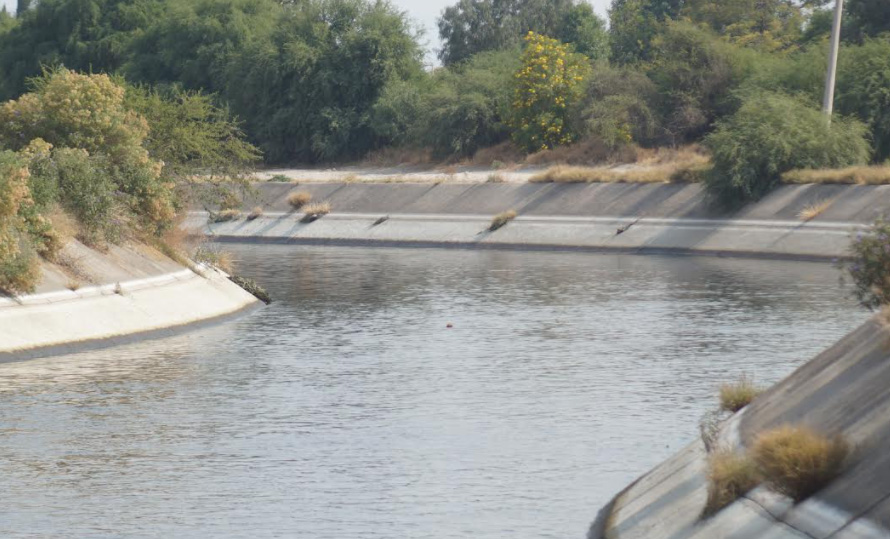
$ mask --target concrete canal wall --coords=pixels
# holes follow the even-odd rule
[[[257,300],[232,282],[222,273],[209,268],[186,269],[160,254],[143,246],[113,247],[104,253],[89,249],[75,241],[64,250],[69,267],[75,264],[77,277],[71,277],[72,269],[47,263],[42,266],[43,278],[35,294],[15,297],[0,297],[0,362],[35,358],[111,345],[143,338],[165,335],[234,315],[257,304]]]
[[[589,539],[680,538],[873,539],[890,537],[890,401],[890,332],[883,314],[866,323],[761,396],[722,427],[718,444],[727,447],[749,447],[759,432],[785,424],[806,424],[822,432],[844,435],[854,448],[844,473],[816,495],[798,504],[760,486],[707,520],[700,517],[707,498],[707,455],[702,441],[697,441],[635,482],[600,513],[589,534]]]
[[[714,209],[698,184],[369,184],[347,183],[313,184],[261,183],[244,204],[245,215],[255,206],[262,207],[264,215],[252,221],[243,219],[208,225],[206,212],[194,212],[185,225],[193,231],[215,236],[220,240],[312,244],[426,246],[436,247],[604,250],[646,253],[668,252],[698,254],[826,259],[845,256],[851,233],[890,209],[890,186],[784,186],[760,202],[730,213]],[[309,192],[315,201],[329,201],[333,213],[311,223],[301,223],[302,214],[291,209],[286,201],[289,194],[301,191]],[[506,226],[493,232],[487,230],[494,214],[513,208],[520,215]],[[807,207],[828,202],[822,214],[806,222],[799,216]]]

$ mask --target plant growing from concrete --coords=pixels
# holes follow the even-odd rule
[[[831,205],[833,201],[829,199],[825,199],[814,202],[807,205],[798,213],[798,218],[805,222],[814,219],[823,213]]]
[[[318,202],[305,205],[302,209],[304,216],[300,221],[307,222],[312,222],[331,212],[332,208],[330,202]]]
[[[485,183],[505,183],[506,181],[505,177],[501,174],[494,173],[496,174],[490,174],[487,179]]]
[[[796,502],[800,502],[820,490],[839,475],[849,451],[849,445],[841,436],[827,437],[806,426],[796,426],[786,425],[761,433],[757,438],[752,448],[752,457],[764,479],[771,488],[790,497]]]
[[[850,261],[845,264],[855,287],[854,293],[859,302],[867,308],[874,310],[890,302],[890,223],[880,219],[871,226],[869,231],[858,233],[851,243],[850,252]]]
[[[517,217],[517,212],[513,209],[500,213],[494,216],[489,227],[489,231],[493,232],[507,225],[511,221]]]
[[[255,206],[248,215],[246,219],[249,221],[253,221],[264,215],[264,209],[260,206]]]
[[[193,256],[194,261],[200,263],[216,268],[228,274],[232,274],[234,270],[234,258],[230,252],[222,250],[215,246],[203,245],[197,248]]]
[[[211,212],[209,216],[209,221],[212,223],[221,223],[226,222],[235,221],[241,218],[241,212],[236,209],[226,209],[218,212]]]
[[[266,304],[271,304],[272,300],[271,297],[266,290],[252,279],[242,277],[234,275],[230,275],[228,279],[258,299]]]
[[[268,181],[272,182],[283,183],[288,183],[292,180],[286,176],[282,174],[274,174]]]
[[[756,464],[749,456],[729,449],[722,449],[710,454],[708,461],[708,498],[702,516],[711,516],[757,486],[761,481]]]
[[[763,390],[756,386],[751,378],[743,375],[738,381],[721,385],[719,393],[720,407],[721,410],[733,413],[737,412],[752,402]]]
[[[291,193],[287,199],[289,205],[295,210],[299,210],[302,208],[312,200],[312,196],[309,192],[301,191],[299,192]]]

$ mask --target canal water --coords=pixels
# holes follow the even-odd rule
[[[242,272],[264,284],[277,300],[272,306],[226,324],[176,337],[75,355],[0,365],[0,537],[167,537],[446,538],[581,538],[601,505],[639,475],[695,439],[700,416],[716,406],[717,385],[746,374],[765,384],[779,379],[868,318],[840,286],[838,271],[826,264],[698,258],[481,251],[405,250],[276,246],[231,246]]]

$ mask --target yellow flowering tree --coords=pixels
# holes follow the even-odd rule
[[[574,52],[571,46],[530,31],[525,38],[526,45],[522,55],[522,65],[515,75],[516,85],[510,124],[515,142],[529,152],[544,150],[572,142],[575,137],[569,126],[568,118],[570,106],[581,98],[585,82],[591,71],[588,57]]]

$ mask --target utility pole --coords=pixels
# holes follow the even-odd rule
[[[841,26],[843,10],[843,0],[836,0],[836,5],[833,25],[831,37],[831,45],[827,77],[823,103],[823,112],[830,124],[833,111],[837,64],[840,41]]]

